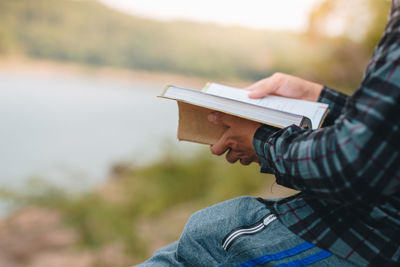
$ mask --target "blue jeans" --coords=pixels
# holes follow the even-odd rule
[[[354,265],[310,243],[303,240],[294,234],[283,225],[279,221],[264,204],[254,198],[248,197],[240,197],[207,208],[194,213],[188,221],[182,234],[178,241],[156,251],[151,259],[137,266],[143,267],[152,266],[227,266],[307,266],[354,266]]]

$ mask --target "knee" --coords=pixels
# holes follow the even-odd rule
[[[181,238],[184,238],[190,236],[190,240],[196,240],[218,236],[225,229],[230,229],[230,227],[239,216],[243,212],[248,210],[254,201],[254,198],[243,196],[245,197],[240,197],[226,201],[217,204],[198,211],[193,214],[189,219],[186,225]]]

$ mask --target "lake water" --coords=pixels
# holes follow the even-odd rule
[[[116,81],[83,76],[69,76],[59,75],[53,76],[0,72],[0,186],[13,187],[23,185],[31,177],[40,177],[70,188],[83,188],[97,184],[105,179],[113,163],[125,161],[141,164],[156,159],[169,145],[176,146],[177,106],[173,101],[156,98],[162,88],[140,82]],[[184,146],[188,144],[179,144],[179,148]]]

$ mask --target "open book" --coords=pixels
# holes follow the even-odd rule
[[[251,99],[247,96],[249,91],[244,90],[214,83],[209,83],[201,90],[197,90],[168,85],[160,96],[168,99],[177,100],[179,109],[178,139],[206,144],[214,144],[221,136],[226,129],[224,126],[216,125],[208,121],[207,116],[213,111],[218,111],[277,127],[282,128],[295,124],[301,127],[316,129],[320,127],[328,111],[328,105],[323,103],[314,102],[276,96],[269,96],[259,99]]]

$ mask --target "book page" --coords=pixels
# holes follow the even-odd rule
[[[303,121],[304,116],[298,115],[264,107],[263,106],[255,105],[229,98],[217,96],[203,91],[168,85],[160,97],[181,101],[213,110],[222,112],[237,116],[251,120],[256,121],[280,128],[283,128],[294,124],[299,126]]]
[[[255,105],[269,108],[293,114],[304,116],[310,119],[312,123],[312,128],[317,129],[320,125],[321,121],[325,115],[328,105],[323,103],[314,102],[289,98],[271,95],[263,98],[257,99],[250,99],[248,96],[249,91],[218,84],[214,83],[210,83],[202,90],[206,93],[226,98],[232,99],[251,104]]]

